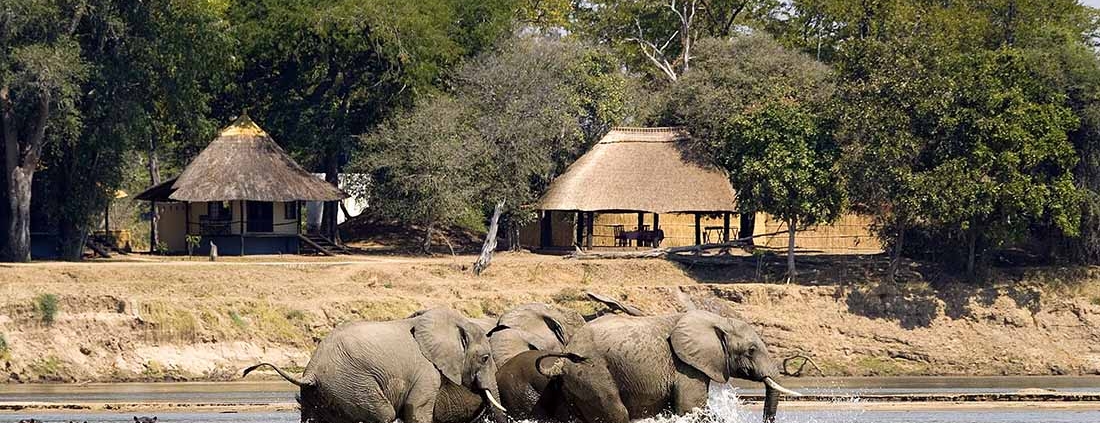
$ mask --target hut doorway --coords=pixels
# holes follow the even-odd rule
[[[248,201],[246,207],[247,213],[246,224],[248,232],[259,233],[268,233],[273,232],[273,202]]]

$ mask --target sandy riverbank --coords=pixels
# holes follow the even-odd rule
[[[334,260],[293,257],[259,257],[215,263],[151,258],[128,262],[0,266],[0,332],[8,346],[0,355],[0,378],[12,382],[85,382],[94,381],[237,380],[241,368],[262,359],[294,368],[304,366],[315,343],[333,327],[346,320],[399,318],[424,307],[447,306],[475,317],[494,315],[516,304],[533,301],[554,303],[590,314],[598,309],[582,295],[584,289],[614,295],[655,314],[682,309],[676,292],[682,290],[703,308],[740,317],[754,324],[777,356],[809,355],[827,375],[1019,375],[1100,374],[1100,271],[1093,268],[1000,270],[984,283],[959,282],[919,262],[906,265],[905,280],[896,285],[879,283],[884,260],[873,257],[813,257],[800,262],[804,273],[795,284],[781,284],[781,260],[722,267],[685,266],[660,260],[610,260],[578,261],[528,254],[502,254],[482,278],[468,272],[474,257],[353,257]],[[54,323],[45,324],[38,302],[45,293],[59,299]]]

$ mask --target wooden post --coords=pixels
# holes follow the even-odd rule
[[[730,230],[731,212],[725,212],[723,216],[723,238],[722,242],[730,242]]]
[[[659,214],[654,212],[653,217],[653,228],[652,228],[654,235],[654,241],[650,242],[650,246],[659,247],[660,241],[656,238],[659,234],[660,229]]]
[[[576,226],[575,243],[576,246],[579,247],[583,246],[584,234],[584,213],[579,211],[576,214],[575,222]]]
[[[155,200],[151,202],[150,227],[150,253],[157,253],[158,234],[156,233],[157,229],[157,222],[158,216],[157,203]]]
[[[184,202],[185,206],[185,237],[190,235],[190,202]]]
[[[587,232],[587,236],[586,243],[588,249],[592,249],[593,246],[594,228],[595,212],[588,212],[588,215],[586,219]]]
[[[702,245],[701,218],[701,213],[694,213],[695,221],[695,245]]]
[[[302,202],[299,200],[295,200],[296,216],[296,234],[300,236],[301,235],[302,219]],[[300,246],[301,244],[300,240],[296,242],[297,248],[297,254],[301,254],[300,250],[301,250]]]
[[[239,200],[240,222],[240,256],[245,256],[245,238],[246,208],[246,204],[247,200]]]

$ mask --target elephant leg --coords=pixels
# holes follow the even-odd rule
[[[430,380],[419,379],[412,387],[407,396],[401,412],[401,419],[403,423],[433,423],[433,415],[436,401],[440,388],[440,379],[437,377]]]
[[[606,362],[601,359],[593,359],[586,362],[568,366],[563,382],[568,397],[583,420],[588,423],[628,423],[630,418],[627,409],[620,396],[618,386],[606,366]]]
[[[355,411],[347,416],[354,421],[366,423],[392,423],[397,417],[397,413],[389,399],[386,398],[379,385],[373,385],[361,390],[356,393],[353,401]],[[344,421],[346,418],[339,418],[335,416],[330,417],[321,421]]]
[[[689,413],[697,408],[701,409],[707,405],[709,384],[709,380],[704,377],[703,379],[695,379],[682,374],[677,374],[672,387],[672,409],[675,414],[682,415]]]

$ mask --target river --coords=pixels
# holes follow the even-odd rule
[[[1062,392],[1100,392],[1100,377],[923,377],[919,378],[807,378],[786,380],[785,384],[809,394],[836,396],[832,402],[816,405],[781,402],[778,421],[784,423],[1051,423],[1100,423],[1100,403],[1042,403],[1032,407],[1006,403],[977,403],[871,404],[861,400],[860,395],[987,393],[1011,393],[1026,389],[1044,389]],[[286,408],[294,401],[295,387],[281,382],[233,382],[229,383],[153,383],[66,385],[0,385],[0,404],[30,403],[77,404],[143,404],[147,411],[137,413],[68,411],[28,412],[0,412],[0,423],[13,423],[25,418],[34,418],[48,422],[86,421],[90,423],[132,422],[135,415],[157,416],[159,422],[202,423],[206,422],[245,423],[297,423],[297,413]],[[756,385],[737,383],[731,387],[712,386],[709,409],[691,416],[648,419],[640,423],[751,423],[760,421],[759,405],[748,406],[738,396],[759,394],[760,390]],[[218,404],[227,411],[237,406],[246,409],[281,408],[286,411],[216,412],[181,410],[180,404]]]

